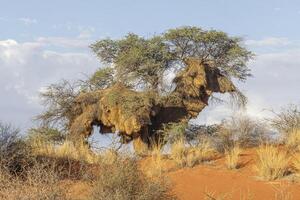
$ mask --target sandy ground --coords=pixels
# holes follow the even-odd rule
[[[228,170],[224,163],[224,159],[220,159],[215,162],[208,165],[199,165],[193,168],[187,168],[168,173],[174,185],[174,191],[181,200],[195,200],[204,199],[210,195],[216,197],[226,197],[223,199],[238,200],[284,200],[300,200],[300,184],[294,181],[289,176],[284,180],[268,182],[260,180],[256,175],[254,168],[255,155],[254,151],[247,151],[242,154],[241,159],[242,167],[237,170]]]
[[[167,175],[171,182],[173,188],[173,192],[178,196],[180,200],[200,200],[204,199],[217,200],[300,200],[300,179],[296,179],[291,177],[286,177],[285,179],[277,181],[263,181],[258,178],[254,169],[255,157],[255,151],[251,150],[246,150],[241,156],[241,167],[236,170],[230,170],[226,168],[224,158],[205,164],[196,166],[192,168],[175,169],[175,164],[167,160],[166,165],[168,169]],[[90,191],[90,186],[86,183],[80,181],[76,182],[71,181],[63,183],[68,189],[69,197],[74,197],[71,199],[86,199]],[[147,159],[142,161],[147,166]],[[208,196],[215,197],[210,199]]]

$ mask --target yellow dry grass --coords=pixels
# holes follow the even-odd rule
[[[271,145],[267,144],[268,145],[263,145],[258,148],[257,151],[257,161],[255,167],[259,177],[264,178],[262,179],[270,181],[284,177],[288,171],[289,163],[290,159],[288,154],[286,150],[281,150],[276,146]]]
[[[200,163],[211,160],[215,155],[215,150],[216,149],[212,148],[211,143],[207,140],[205,140],[199,144],[195,146],[191,147],[186,147],[184,141],[182,140],[177,140],[171,147],[171,158],[181,167],[186,167],[184,166],[192,167]]]
[[[185,161],[186,149],[183,139],[179,139],[172,144],[171,149],[171,153],[170,155],[171,159],[175,161],[177,165],[181,166],[179,167],[184,167],[186,160]]]
[[[239,156],[242,150],[238,145],[235,145],[233,148],[225,152],[225,158],[226,164],[228,169],[237,169],[239,166]]]
[[[292,163],[295,170],[295,174],[298,176],[300,176],[300,153],[296,153],[295,155],[294,153],[294,158]]]
[[[207,140],[202,141],[200,144],[194,147],[189,148],[187,152],[186,159],[186,164],[188,167],[192,167],[200,163],[211,160],[215,155],[215,151],[213,147],[212,149],[211,143]]]
[[[152,177],[158,177],[162,176],[162,175],[164,171],[164,160],[162,152],[162,144],[156,144],[149,153],[150,153],[151,159],[149,165],[145,171],[147,176]]]
[[[94,153],[85,145],[82,143],[80,146],[79,144],[75,146],[72,142],[66,141],[63,144],[59,145],[55,145],[55,144],[43,141],[43,140],[36,139],[30,142],[32,148],[35,155],[40,155],[52,157],[62,158],[66,158],[76,160],[84,161],[88,163],[96,163],[99,161],[100,157]]]
[[[285,144],[288,150],[293,152],[298,151],[300,150],[299,147],[300,149],[300,130],[298,129],[296,130],[294,130],[288,134],[287,133],[287,137],[285,143]]]

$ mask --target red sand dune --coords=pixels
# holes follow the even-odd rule
[[[275,181],[271,182],[259,180],[256,175],[253,165],[255,159],[255,155],[253,151],[248,151],[241,155],[241,160],[245,165],[237,170],[228,170],[224,164],[224,159],[221,159],[210,165],[199,165],[193,168],[186,168],[169,173],[169,177],[170,177],[174,186],[174,191],[181,200],[194,200],[205,199],[206,194],[214,193],[216,197],[219,196],[226,195],[225,199],[236,200],[279,200],[281,195],[285,197],[291,196],[293,200],[297,200],[300,199],[300,183],[294,183],[290,180]]]

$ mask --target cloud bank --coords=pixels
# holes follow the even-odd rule
[[[22,128],[20,129],[27,128],[32,124],[31,119],[42,109],[39,103],[38,92],[42,88],[61,79],[71,79],[82,78],[82,74],[90,74],[99,67],[99,63],[94,56],[86,50],[88,46],[84,45],[85,41],[78,39],[50,38],[40,38],[32,42],[28,42],[20,43],[14,40],[6,40],[0,41],[0,73],[1,77],[0,82],[0,92],[1,96],[0,101],[0,120],[10,122],[12,122]],[[68,52],[51,50],[57,46],[62,48],[70,48],[74,47],[81,48],[86,47],[80,52]]]

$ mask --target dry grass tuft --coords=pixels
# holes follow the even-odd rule
[[[182,139],[177,141],[171,146],[171,158],[181,167],[186,167],[184,166],[192,167],[196,165],[197,164],[212,160],[214,157],[216,152],[209,141],[208,140],[204,140],[198,144],[194,146],[188,147],[186,147],[184,142]]]
[[[100,156],[100,160],[101,160],[100,162],[107,165],[111,165],[116,162],[117,158],[118,160],[118,156],[119,156],[117,151],[113,149],[108,149],[104,151]]]
[[[257,153],[258,158],[257,161],[255,168],[258,173],[259,177],[264,178],[262,179],[270,181],[284,177],[287,174],[289,161],[290,159],[288,153],[284,150],[280,150],[277,146],[269,145],[263,145],[258,148]]]
[[[64,158],[75,160],[83,161],[89,163],[95,163],[99,162],[100,157],[98,156],[89,149],[87,145],[85,145],[82,143],[75,146],[72,142],[66,141],[62,144],[60,145],[56,145],[40,139],[38,138],[37,138],[30,141],[30,144],[32,148],[35,155],[45,156],[49,157]]]
[[[186,149],[185,144],[183,139],[179,139],[172,144],[171,148],[171,152],[170,157],[171,155],[172,160],[174,160],[178,166],[183,167],[185,166],[186,160]]]
[[[151,161],[149,165],[146,170],[146,175],[150,177],[158,177],[162,176],[162,175],[164,171],[164,158],[162,152],[162,144],[156,144],[152,149],[151,153],[150,151]]]
[[[162,179],[149,179],[139,170],[137,162],[135,159],[125,156],[119,156],[115,162],[111,164],[101,164],[101,172],[97,180],[93,184],[92,194],[90,199],[95,200],[122,200],[126,199],[131,200],[161,200],[176,199],[171,195],[169,193],[169,189],[167,183]]]
[[[294,153],[294,158],[292,163],[295,170],[295,174],[298,176],[300,176],[300,153],[296,153],[295,155]]]
[[[228,169],[238,169],[239,167],[239,156],[242,150],[241,149],[239,146],[235,145],[233,148],[225,152],[226,164]]]
[[[212,147],[211,143],[207,140],[205,140],[203,141],[194,147],[190,147],[192,148],[188,149],[186,159],[186,163],[188,167],[192,167],[200,163],[212,160],[212,159],[215,155],[215,151]]]
[[[296,152],[300,150],[300,129],[296,129],[298,130],[294,130],[287,134],[285,144],[287,148],[290,152]]]

